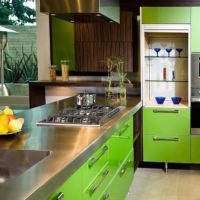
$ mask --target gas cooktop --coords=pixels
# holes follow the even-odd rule
[[[79,107],[65,108],[60,112],[57,114],[50,115],[45,119],[41,121],[36,123],[37,125],[46,126],[68,126],[66,125],[75,126],[100,126],[107,122],[108,121],[117,113],[124,108],[121,106],[112,106],[97,104],[95,104],[91,106]]]

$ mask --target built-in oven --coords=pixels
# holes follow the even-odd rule
[[[192,53],[191,64],[191,134],[200,134],[200,53]]]

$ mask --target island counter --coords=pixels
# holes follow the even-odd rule
[[[16,200],[31,199],[35,200],[46,199],[69,177],[104,143],[110,138],[114,131],[118,129],[121,123],[125,122],[129,116],[133,116],[142,106],[142,104],[139,97],[128,97],[126,108],[118,113],[109,121],[101,127],[51,127],[37,126],[35,123],[45,118],[50,114],[54,114],[63,108],[73,106],[75,102],[75,97],[70,98],[30,109],[22,113],[18,113],[18,116],[25,118],[25,123],[22,132],[18,135],[14,135],[6,137],[5,136],[0,138],[0,149],[10,149],[33,150],[48,150],[52,153],[44,159],[27,170],[19,176],[4,183],[0,183],[0,196],[7,200],[14,199]],[[104,103],[105,99],[99,96],[97,98],[97,103]]]

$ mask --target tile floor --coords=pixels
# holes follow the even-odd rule
[[[169,169],[167,174],[162,169],[144,168],[138,168],[135,174],[133,182],[131,186],[128,194],[125,200],[200,200],[200,170],[191,170]]]

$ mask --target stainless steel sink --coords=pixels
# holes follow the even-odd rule
[[[0,150],[0,183],[2,183],[14,178],[18,176],[31,167],[43,159],[50,155],[50,151],[46,150]]]

